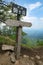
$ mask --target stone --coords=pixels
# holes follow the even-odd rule
[[[29,56],[27,55],[23,55],[24,58],[29,58]]]
[[[34,60],[34,57],[31,57],[31,60]]]
[[[38,61],[38,63],[39,65],[43,65],[43,62],[42,61]]]
[[[35,65],[35,62],[31,60],[29,60],[29,65]]]
[[[40,58],[40,56],[36,55],[35,58],[39,60]]]
[[[29,65],[29,63],[26,64]]]
[[[10,59],[12,63],[15,63],[16,61],[14,52],[10,55]]]
[[[2,45],[2,50],[4,51],[5,50],[9,50],[14,51],[14,46],[8,45]]]
[[[20,65],[19,61],[17,60],[15,63],[15,65]]]

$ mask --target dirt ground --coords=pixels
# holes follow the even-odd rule
[[[4,52],[5,51],[0,52],[0,65],[43,65],[43,47],[39,47],[41,48],[34,49],[22,48],[21,49],[21,55],[19,60],[16,60],[15,64],[14,62],[13,64],[10,60],[10,53],[12,52],[8,51]]]

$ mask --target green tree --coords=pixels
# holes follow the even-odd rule
[[[11,19],[15,19],[16,17],[12,12],[12,3],[6,5],[5,3],[5,6],[3,0],[0,0],[0,19],[4,21],[5,21],[5,20],[10,18]]]
[[[0,3],[3,3],[3,4],[0,4],[0,18],[3,22],[4,21],[8,19],[17,19],[17,15],[13,14],[12,11],[12,2],[10,2],[10,3],[6,5],[6,2],[4,6],[4,3],[3,0],[0,0]],[[6,35],[6,32],[9,36],[11,32],[11,30],[7,30],[6,27],[3,29],[3,34]],[[16,27],[13,27],[13,32],[16,31]],[[23,37],[25,34],[23,31],[22,33]],[[0,31],[0,33],[1,33],[1,32]]]

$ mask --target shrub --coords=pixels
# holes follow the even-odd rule
[[[10,37],[0,36],[0,44],[6,44],[11,45],[15,45],[15,41],[9,38]]]
[[[43,40],[38,40],[37,43],[38,46],[43,46]]]

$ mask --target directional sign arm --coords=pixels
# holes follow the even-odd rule
[[[25,27],[31,27],[33,25],[29,22],[20,22],[20,26]]]
[[[19,27],[17,26],[27,27],[31,27],[33,25],[29,22],[23,22],[14,20],[8,19],[10,20],[5,21],[6,25],[10,26],[14,26]]]

